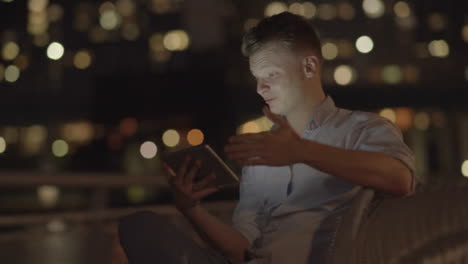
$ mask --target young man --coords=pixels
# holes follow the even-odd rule
[[[228,157],[244,166],[240,189],[240,199],[233,216],[233,226],[225,224],[205,210],[199,203],[200,199],[219,190],[205,187],[212,177],[197,183],[192,182],[201,164],[187,159],[184,165],[175,172],[166,168],[176,199],[176,206],[190,221],[196,229],[220,254],[209,252],[180,237],[161,240],[169,226],[152,213],[143,213],[123,218],[120,229],[121,241],[131,263],[157,263],[159,258],[176,263],[181,253],[188,257],[190,263],[225,263],[229,261],[237,263],[323,263],[327,246],[331,243],[333,228],[326,225],[326,217],[347,207],[354,195],[364,186],[395,195],[409,195],[414,189],[414,158],[409,148],[404,144],[400,131],[390,122],[374,114],[337,108],[331,98],[324,94],[320,75],[322,67],[321,45],[313,27],[301,17],[288,13],[283,13],[263,20],[244,36],[242,48],[244,55],[249,58],[250,69],[257,82],[257,91],[268,105],[263,111],[275,124],[270,132],[232,136],[225,148]],[[142,232],[135,234],[135,226],[150,226],[154,233]],[[152,244],[141,250],[136,249],[138,243],[145,244],[145,239]]]

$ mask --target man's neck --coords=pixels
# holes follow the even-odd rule
[[[291,112],[286,115],[287,120],[294,130],[300,135],[302,135],[312,118],[318,106],[324,101],[326,97],[322,89],[316,89],[316,92],[304,96],[304,100],[294,108]]]

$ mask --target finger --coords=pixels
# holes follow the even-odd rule
[[[190,184],[194,181],[193,180],[198,172],[201,166],[201,161],[199,160],[197,160],[191,167],[187,174],[184,177],[184,181],[183,179],[184,184]]]
[[[176,180],[179,181],[183,181],[184,177],[187,172],[187,168],[189,163],[191,159],[191,157],[190,156],[186,156],[186,159],[185,157],[184,161],[181,166],[180,166],[176,175]]]
[[[215,180],[216,176],[214,173],[212,173],[205,177],[201,180],[193,185],[193,190],[200,190],[206,187],[210,183]]]
[[[281,126],[285,125],[287,122],[283,117],[272,112],[271,111],[269,108],[270,107],[265,106],[263,109],[263,112],[267,118],[271,120],[272,122],[277,124]]]
[[[202,199],[203,198],[209,195],[218,191],[219,191],[219,188],[215,187],[210,188],[204,189],[200,191],[193,194],[193,198],[196,200]]]
[[[225,152],[227,153],[243,151],[258,151],[262,149],[263,149],[263,144],[259,143],[238,143],[236,144],[227,144],[224,149]]]
[[[233,136],[229,138],[229,142],[232,143],[244,142],[248,141],[255,142],[261,142],[267,134],[266,132],[261,132],[259,133],[248,133],[240,135]]]
[[[173,184],[173,182],[176,177],[175,177],[176,175],[172,169],[165,163],[163,163],[163,167],[164,173],[166,179],[169,184]]]

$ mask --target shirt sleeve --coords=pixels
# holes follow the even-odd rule
[[[372,118],[363,124],[355,144],[355,149],[365,151],[382,153],[393,157],[401,161],[410,169],[412,177],[412,183],[411,190],[414,192],[417,182],[415,174],[415,159],[414,154],[411,150],[405,143],[400,129],[390,121],[377,115],[375,118]]]
[[[256,220],[259,211],[263,205],[261,195],[262,191],[258,190],[259,185],[255,183],[255,176],[259,176],[253,173],[255,167],[251,166],[247,166],[242,169],[242,175],[240,185],[240,190],[239,201],[233,213],[232,219],[233,227],[244,235],[251,245],[256,238],[259,237],[260,233]]]

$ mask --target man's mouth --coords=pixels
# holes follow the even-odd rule
[[[269,103],[276,99],[277,98],[271,98],[269,99],[265,99],[265,102],[268,103]]]

